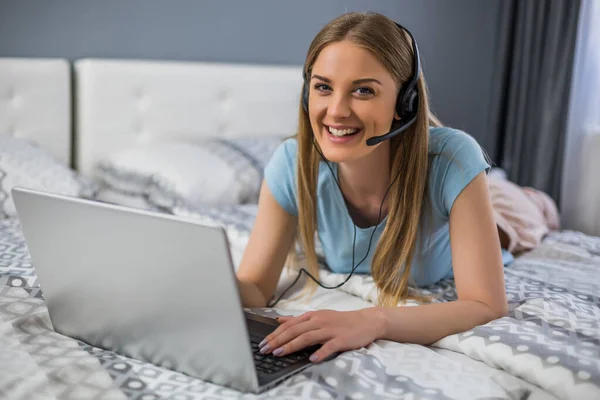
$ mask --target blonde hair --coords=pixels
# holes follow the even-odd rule
[[[420,225],[424,218],[424,205],[428,203],[427,186],[429,171],[429,156],[428,152],[429,126],[441,126],[440,122],[430,113],[426,85],[421,72],[417,85],[419,95],[417,120],[404,133],[391,139],[390,147],[392,179],[399,172],[403,177],[389,189],[389,206],[388,219],[372,258],[371,273],[379,292],[378,305],[393,306],[410,298],[422,300],[426,297],[409,293],[409,281],[413,255],[417,246]],[[408,35],[391,20],[381,14],[352,12],[343,15],[330,22],[316,35],[309,48],[303,70],[309,78],[312,66],[320,53],[327,45],[344,40],[348,40],[372,52],[392,75],[400,87],[411,78],[413,66],[412,44]],[[299,128],[296,137],[298,145],[297,170],[298,216],[299,243],[307,263],[308,270],[314,277],[318,276],[318,261],[315,249],[315,235],[317,224],[316,207],[317,203],[316,194],[320,156],[313,145],[313,133],[308,115],[300,102]],[[289,264],[296,265],[297,259],[296,249],[292,249]],[[316,288],[316,283],[308,279],[306,287],[312,294]]]

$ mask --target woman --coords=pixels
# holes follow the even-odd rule
[[[419,57],[410,35],[391,20],[379,14],[349,13],[335,19],[320,31],[310,46],[304,67],[306,91],[300,109],[298,134],[278,148],[266,169],[255,224],[237,274],[244,307],[264,307],[273,295],[288,253],[298,231],[308,267],[313,276],[318,275],[314,236],[317,232],[329,269],[342,273],[371,273],[379,290],[379,306],[350,312],[326,310],[306,313],[300,316],[279,318],[280,326],[261,343],[261,352],[283,356],[313,344],[324,344],[309,358],[314,362],[322,361],[333,353],[360,348],[380,339],[421,344],[431,344],[448,335],[467,330],[505,315],[507,311],[500,243],[489,198],[486,173],[490,167],[476,141],[466,133],[441,126],[429,110],[425,79],[414,70]],[[395,307],[409,297],[408,285],[424,286],[453,275],[459,299],[451,302],[410,307]],[[398,106],[399,96],[413,77],[418,95],[415,99],[416,116]],[[412,117],[417,117],[403,133],[374,145],[367,145],[368,138],[380,137]],[[355,259],[364,261],[356,268]]]

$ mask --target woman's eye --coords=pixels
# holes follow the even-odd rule
[[[322,83],[318,83],[314,85],[314,88],[319,91],[329,91],[332,89],[327,85]]]
[[[373,95],[374,93],[373,89],[372,89],[368,87],[360,87],[355,90],[361,95],[364,96]]]

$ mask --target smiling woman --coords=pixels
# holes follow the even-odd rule
[[[507,314],[500,244],[488,193],[486,173],[490,168],[478,143],[468,134],[441,125],[429,109],[426,83],[420,68],[416,43],[408,31],[382,15],[374,13],[348,13],[330,22],[315,37],[308,51],[304,67],[304,84],[297,135],[281,144],[265,170],[255,225],[237,273],[244,305],[264,307],[272,297],[284,264],[298,232],[300,245],[308,267],[307,289],[314,290],[317,284],[318,266],[315,248],[315,232],[321,242],[327,266],[334,272],[371,274],[379,291],[379,307],[347,312],[323,310],[280,320],[281,325],[261,343],[262,352],[285,355],[310,345],[324,344],[310,359],[321,361],[335,352],[359,348],[381,338],[402,342],[430,344],[447,335],[467,330]],[[409,292],[409,286],[429,285],[448,277],[455,277],[458,301],[412,307],[395,307],[410,297],[425,301],[425,297]]]
[[[395,105],[399,87],[392,76],[378,60],[372,52],[356,45],[347,39],[330,45],[323,49],[313,66],[309,84],[310,88],[309,105],[311,126],[315,128],[315,138],[324,155],[329,161],[337,163],[362,159],[369,153],[390,154],[386,145],[372,147],[366,146],[366,139],[383,134],[389,130],[394,118],[400,118],[395,112]]]

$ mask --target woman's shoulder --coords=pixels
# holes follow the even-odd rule
[[[291,152],[295,153],[297,150],[297,145],[298,145],[296,137],[289,137],[284,139],[283,139],[279,146],[284,148],[289,152]]]
[[[270,164],[277,164],[279,167],[282,164],[292,164],[295,162],[297,155],[297,141],[295,137],[283,139],[281,143],[276,147],[272,155],[270,160]]]
[[[447,217],[457,196],[476,175],[483,171],[489,171],[490,165],[482,148],[472,136],[463,131],[447,127],[430,128],[429,152],[431,156],[430,175],[430,189],[433,202],[441,214]]]
[[[449,127],[430,127],[429,132],[429,154],[437,154],[445,152],[454,153],[460,148],[465,146],[476,150],[481,151],[481,147],[474,137],[464,131]]]
[[[264,170],[264,178],[274,197],[284,209],[293,215],[297,215],[295,175],[297,152],[297,142],[295,138],[288,138],[278,145],[271,158]]]

